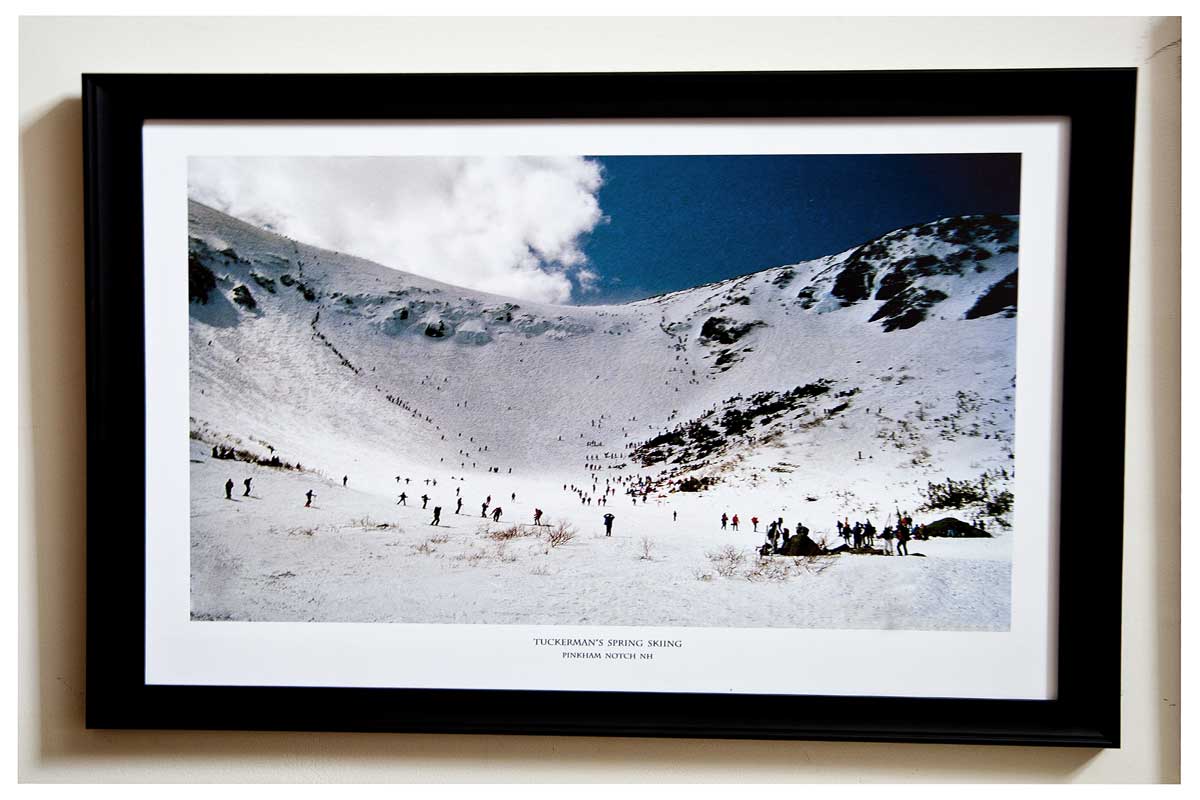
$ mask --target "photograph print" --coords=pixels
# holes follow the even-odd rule
[[[193,621],[781,628],[937,631],[1009,631],[1012,609],[1013,495],[1021,158],[1009,153],[946,154],[357,157],[192,157],[188,159],[188,260],[190,447],[190,608]]]

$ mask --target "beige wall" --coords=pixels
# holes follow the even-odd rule
[[[571,20],[26,18],[20,25],[20,297],[19,774],[23,781],[127,780],[132,781],[588,780],[1015,781],[1175,781],[1179,773],[1179,277],[1180,22],[1175,19],[1003,19]],[[98,732],[83,730],[84,418],[80,72],[231,72],[659,70],[1071,67],[1141,66],[1133,243],[1125,520],[1124,746],[1119,752],[1055,749],[468,736]]]

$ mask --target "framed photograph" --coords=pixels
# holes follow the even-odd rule
[[[1119,732],[1124,376],[1135,69],[933,72],[447,75],[84,75],[88,394],[88,725],[93,727],[401,731],[816,739],[1118,746]]]

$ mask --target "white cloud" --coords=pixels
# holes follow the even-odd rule
[[[580,157],[502,157],[218,158],[192,158],[189,167],[189,196],[250,223],[263,226],[310,244],[371,259],[387,266],[462,286],[533,300],[562,303],[571,301],[572,279],[586,290],[597,281],[578,242],[603,219],[596,196],[602,182],[601,165]]]

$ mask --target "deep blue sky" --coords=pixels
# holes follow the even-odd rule
[[[962,213],[1019,213],[1020,157],[1015,154],[938,155],[595,156],[604,167],[604,183],[599,193],[600,208],[610,220],[596,227],[583,244],[593,268],[601,277],[596,292],[575,295],[583,303],[627,301],[842,251],[897,228]]]

